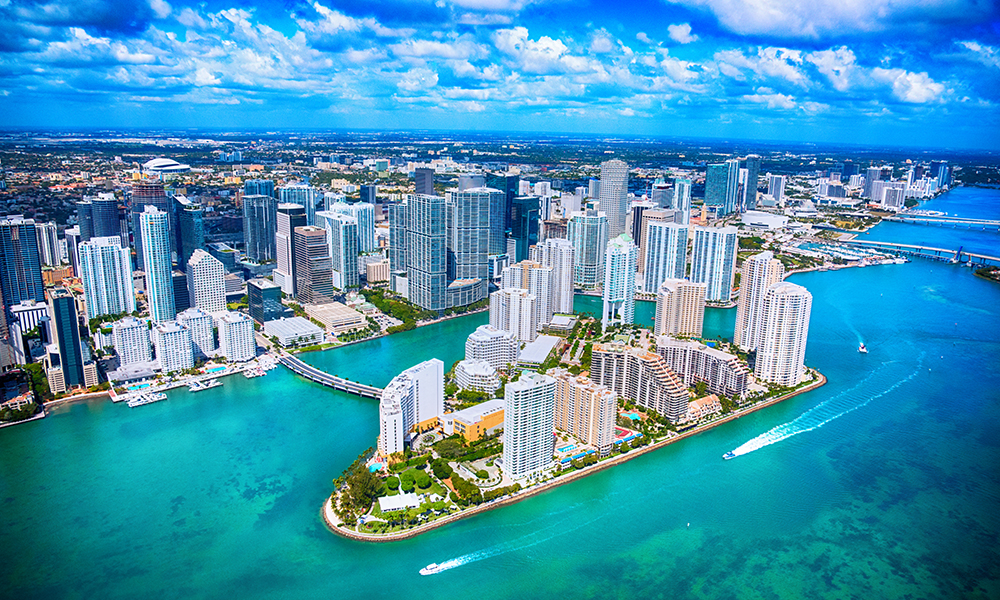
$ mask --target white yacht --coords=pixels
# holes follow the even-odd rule
[[[441,565],[436,563],[432,563],[418,571],[422,575],[431,575],[437,573],[441,571]]]

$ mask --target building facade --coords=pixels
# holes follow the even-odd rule
[[[501,329],[491,325],[481,325],[473,333],[468,336],[465,347],[465,360],[481,360],[487,362],[496,370],[505,370],[511,365],[517,363],[520,346],[519,340],[513,332]]]
[[[605,254],[608,237],[608,221],[605,213],[593,208],[589,208],[582,211],[574,213],[570,216],[568,227],[568,239],[572,245],[574,254],[574,271],[573,282],[575,286],[587,289],[595,289],[603,283]]]
[[[139,363],[149,363],[152,359],[150,340],[150,329],[146,322],[130,316],[117,321],[113,324],[113,345],[119,360],[119,365],[123,367]]]
[[[234,362],[244,362],[256,358],[256,345],[253,320],[245,314],[234,312],[227,312],[219,318],[219,337],[221,354],[228,360]]]
[[[743,350],[749,352],[756,350],[762,331],[762,314],[764,298],[770,286],[783,280],[785,270],[783,264],[768,250],[745,259],[741,269],[740,296],[738,302],[734,339],[734,343]]]
[[[288,295],[294,297],[296,293],[295,269],[296,265],[294,251],[294,229],[307,225],[307,219],[305,209],[302,205],[290,203],[282,203],[277,206],[276,213],[276,231],[275,235],[276,257],[276,267],[273,273],[274,282]]]
[[[628,165],[617,158],[601,163],[601,170],[599,194],[600,206],[607,216],[608,224],[607,239],[617,238],[621,234],[628,233],[626,227],[626,219],[628,211]]]
[[[272,195],[245,195],[242,200],[243,204],[243,223],[245,248],[247,257],[256,262],[262,263],[276,260],[276,244],[275,235],[277,231],[277,201]]]
[[[216,348],[213,316],[198,308],[190,308],[176,315],[177,323],[184,326],[189,330],[193,353],[195,358],[205,358],[213,354]]]
[[[746,365],[735,356],[705,345],[696,341],[677,339],[667,335],[657,337],[657,351],[672,371],[682,378],[683,384],[689,388],[700,382],[705,382],[710,393],[727,396],[744,396],[748,391],[749,371]]]
[[[100,315],[111,315],[136,312],[136,302],[130,249],[121,246],[119,237],[114,237],[95,237],[79,246],[80,277],[83,285],[88,319],[92,319]]]
[[[248,307],[250,316],[260,324],[284,316],[285,309],[282,303],[282,290],[277,284],[265,279],[252,279],[247,282]]]
[[[551,269],[550,296],[550,310],[554,313],[570,314],[574,312],[573,307],[574,288],[573,284],[574,266],[574,253],[573,244],[567,239],[550,238],[532,248],[531,260]]]
[[[152,336],[155,341],[158,367],[164,374],[193,368],[194,358],[191,330],[187,327],[175,321],[169,321],[156,325],[152,330]]]
[[[668,279],[684,279],[687,275],[687,260],[688,226],[677,223],[651,220],[646,222],[645,239],[645,263],[643,267],[643,290],[648,293],[656,293],[659,289],[661,283]]]
[[[380,401],[380,426],[379,449],[384,457],[402,450],[404,442],[410,442],[415,434],[438,425],[439,420],[444,413],[444,365],[439,359],[430,359],[406,370],[392,379],[384,389]]]
[[[783,386],[794,386],[801,382],[805,371],[804,360],[808,334],[812,297],[806,288],[787,282],[780,282],[770,286],[764,297],[761,317],[762,321],[762,332],[757,345],[757,353],[754,372],[759,380]]]
[[[694,238],[692,256],[691,281],[707,284],[706,301],[729,303],[732,297],[732,289],[735,278],[735,269],[738,247],[738,233],[735,227],[712,228],[706,227],[694,227]]]
[[[657,335],[667,334],[678,336],[701,338],[703,332],[703,325],[705,304],[706,284],[677,279],[667,279],[662,282],[657,293],[657,299],[654,330]]]
[[[537,337],[538,324],[537,319],[538,312],[536,306],[537,298],[524,289],[508,288],[493,292],[490,296],[490,308],[489,312],[490,324],[494,328],[512,332],[520,342],[530,342]]]
[[[304,226],[294,229],[294,250],[296,261],[296,299],[301,302],[315,304],[334,301],[334,293],[331,263],[326,229],[315,226]]]
[[[660,355],[638,348],[629,347],[621,344],[594,344],[592,348],[592,362],[590,376],[594,382],[609,388],[617,394],[635,401],[638,405],[653,410],[674,422],[679,422],[687,412],[689,395],[681,380],[668,366]]]
[[[602,329],[618,324],[634,324],[634,298],[636,290],[635,282],[637,255],[638,251],[628,234],[622,234],[609,242],[606,249],[603,292]]]
[[[174,319],[176,312],[173,289],[168,213],[148,205],[140,215],[141,240],[143,249],[143,269],[145,273],[145,293],[150,315],[154,323],[162,323]]]
[[[610,453],[615,436],[615,426],[617,415],[617,395],[607,387],[596,384],[587,377],[572,374],[564,369],[551,369],[546,374],[556,379],[554,422],[555,428],[571,434],[583,442],[598,449],[602,456]]]
[[[225,267],[221,262],[202,249],[196,249],[189,260],[187,270],[187,282],[189,305],[211,314],[226,311]]]
[[[552,467],[554,450],[553,426],[554,422],[556,380],[549,376],[525,371],[517,381],[506,384],[504,402],[504,431],[502,459],[502,470],[513,479],[521,479],[541,472]]]

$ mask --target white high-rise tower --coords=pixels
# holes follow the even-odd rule
[[[611,325],[622,323],[634,323],[634,305],[636,265],[638,251],[630,236],[622,234],[610,241],[606,250],[603,295],[602,329],[606,329]]]
[[[627,194],[628,190],[628,165],[620,160],[614,159],[601,163],[600,191],[599,191],[600,205],[607,215],[608,221],[608,240],[627,232],[626,223],[628,208]]]
[[[542,244],[531,247],[531,259],[543,265],[552,269],[551,302],[551,308],[554,313],[573,313],[573,283],[574,253],[573,244],[567,239],[549,238]]]
[[[518,381],[508,383],[505,387],[504,412],[504,438],[502,458],[502,470],[513,479],[519,479],[542,471],[553,464],[553,430],[555,407],[556,380],[550,376],[525,371]]]
[[[762,314],[764,298],[770,286],[783,280],[784,266],[769,250],[750,257],[744,261],[741,271],[740,291],[734,336],[734,343],[742,349],[749,352],[757,349],[759,339],[762,332]]]
[[[676,223],[657,221],[648,221],[646,225],[646,248],[643,286],[643,290],[649,293],[656,293],[659,289],[660,284],[667,279],[682,279],[686,277],[688,230],[688,226]]]
[[[171,263],[171,255],[168,213],[159,210],[148,204],[140,215],[141,240],[146,284],[146,298],[151,318],[154,323],[162,323],[172,320],[176,315],[173,287]]]
[[[787,282],[780,282],[770,286],[765,294],[762,309],[762,333],[758,341],[756,362],[754,372],[757,378],[763,381],[785,386],[794,386],[800,382],[804,371],[804,359],[808,335],[812,296],[804,287]]]
[[[80,275],[85,293],[87,316],[91,319],[99,315],[110,315],[135,312],[136,306],[130,252],[128,248],[121,248],[119,237],[98,237],[81,243],[78,248],[78,258],[80,266]]]
[[[190,305],[210,314],[218,313],[226,310],[225,273],[225,267],[223,263],[202,249],[195,249],[188,261],[187,272],[187,282]]]
[[[708,285],[706,300],[718,302],[730,302],[734,280],[738,245],[738,236],[736,227],[711,228],[703,227],[694,227],[694,242],[692,258],[691,280]]]

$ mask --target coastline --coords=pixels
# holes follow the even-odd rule
[[[364,534],[338,527],[339,520],[333,512],[331,505],[332,494],[326,498],[320,510],[321,516],[326,527],[335,534],[356,541],[383,543],[409,539],[456,521],[484,512],[519,502],[540,493],[569,483],[597,472],[623,463],[681,440],[698,434],[756,411],[819,388],[827,383],[827,378],[816,370],[819,379],[811,384],[789,393],[739,410],[683,433],[676,435],[585,468],[518,492],[512,495],[444,516],[436,520],[405,531],[379,535]]]

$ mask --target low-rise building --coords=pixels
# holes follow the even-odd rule
[[[318,344],[323,341],[324,331],[309,320],[302,317],[287,317],[265,322],[264,329],[267,336],[277,338],[278,344],[284,347],[303,346]]]
[[[323,323],[327,330],[336,333],[340,333],[365,326],[367,322],[363,314],[339,302],[331,302],[322,304],[306,305],[305,309],[309,317]]]
[[[366,278],[369,283],[384,282],[388,282],[390,277],[390,263],[389,259],[382,259],[376,262],[371,262],[367,264],[365,268]]]
[[[470,442],[476,441],[485,436],[490,435],[503,428],[504,418],[504,399],[491,400],[459,411],[446,414],[442,417],[442,428],[446,435],[460,434]]]
[[[688,422],[694,422],[714,414],[718,414],[722,412],[722,408],[719,398],[714,394],[695,400],[690,400],[685,420]]]
[[[563,338],[557,336],[545,335],[540,335],[533,341],[525,345],[521,351],[518,358],[518,366],[529,369],[538,369],[555,349],[563,342]]]
[[[500,387],[500,381],[497,372],[488,362],[481,360],[463,360],[455,367],[455,379],[458,386],[464,390],[473,390],[491,394]]]

